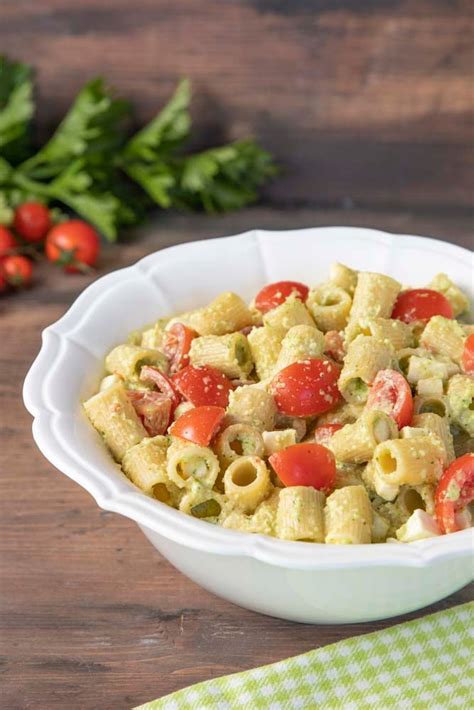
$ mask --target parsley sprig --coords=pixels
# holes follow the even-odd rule
[[[183,152],[191,130],[190,102],[191,94],[189,80],[181,81],[169,102],[147,125],[129,138],[127,130],[131,108],[128,102],[116,97],[100,77],[89,82],[80,91],[68,112],[45,145],[35,152],[31,140],[34,111],[32,70],[26,65],[0,56],[0,223],[9,221],[12,209],[19,203],[32,199],[65,206],[92,223],[112,242],[117,238],[120,228],[140,221],[151,207],[203,210],[213,213],[237,209],[256,200],[260,186],[277,171],[272,157],[251,138],[191,154]]]

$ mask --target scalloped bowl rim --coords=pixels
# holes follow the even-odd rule
[[[138,274],[146,278],[151,268],[157,261],[170,256],[178,250],[183,253],[191,248],[239,240],[256,240],[259,246],[270,235],[280,237],[311,232],[349,232],[366,241],[393,246],[395,239],[402,238],[413,246],[438,252],[440,257],[447,254],[465,264],[473,256],[467,249],[431,238],[390,233],[355,227],[320,227],[304,229],[275,231],[254,230],[233,236],[185,243],[163,249],[144,257],[134,265],[112,272],[96,280],[81,293],[62,317],[42,332],[42,346],[25,379],[23,391],[25,406],[33,417],[33,435],[38,448],[53,465],[78,483],[90,493],[102,509],[119,513],[179,544],[189,548],[226,556],[246,556],[279,567],[302,570],[343,568],[348,569],[377,566],[423,567],[446,559],[473,555],[473,529],[409,544],[383,544],[335,546],[284,541],[265,536],[226,529],[195,519],[146,496],[122,476],[111,476],[89,462],[86,454],[72,449],[58,432],[57,424],[65,415],[54,408],[50,401],[50,388],[54,388],[54,380],[46,376],[62,347],[81,347],[71,334],[88,314],[100,306],[97,297]]]

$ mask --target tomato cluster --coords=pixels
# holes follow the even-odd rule
[[[33,275],[33,263],[43,250],[48,260],[62,267],[69,272],[78,272],[87,270],[96,264],[100,247],[99,235],[90,225],[81,220],[72,219],[54,224],[51,212],[46,206],[38,202],[25,202],[16,208],[11,228],[0,224],[0,292],[5,291],[10,287],[17,288],[28,286],[31,282]]]

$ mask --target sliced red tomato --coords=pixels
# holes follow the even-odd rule
[[[399,429],[410,424],[413,416],[413,398],[410,386],[404,376],[395,370],[387,369],[378,372],[370,389],[366,405],[367,409],[375,409],[386,413],[395,421]]]
[[[210,366],[199,366],[188,365],[173,376],[173,381],[177,389],[183,397],[191,402],[197,407],[204,405],[212,405],[226,408],[228,403],[229,393],[234,389],[231,381],[220,371]]]
[[[453,317],[453,310],[451,305],[444,295],[437,291],[430,289],[412,289],[400,293],[394,306],[391,317],[407,323],[418,321],[427,321],[432,317],[437,315],[452,319]]]
[[[198,335],[195,331],[181,323],[175,323],[167,330],[166,339],[163,347],[163,351],[170,361],[170,372],[174,373],[189,364],[189,353],[192,341]]]
[[[474,333],[467,337],[465,342],[464,347],[462,358],[462,366],[464,371],[469,374],[474,374]]]
[[[214,406],[198,406],[186,412],[173,423],[169,433],[175,436],[185,439],[201,446],[208,446],[219,430],[226,413],[224,407]]]
[[[334,486],[336,471],[335,459],[331,451],[322,445],[315,443],[300,443],[286,448],[273,454],[269,458],[269,462],[285,486],[309,486],[329,493]]]
[[[337,331],[332,330],[325,333],[324,338],[324,352],[336,361],[342,363],[345,355],[344,342],[343,336]]]
[[[270,385],[270,392],[274,397],[278,410],[284,414],[299,417],[311,416],[321,414],[333,408],[341,398],[337,385],[340,369],[337,365],[328,360],[314,359],[309,359],[294,363],[283,369],[274,377]]]
[[[265,313],[281,304],[285,302],[289,296],[294,295],[305,303],[310,289],[305,285],[299,282],[291,281],[280,281],[268,285],[261,289],[255,299],[255,305],[258,310]]]
[[[172,404],[171,399],[158,392],[144,392],[129,390],[127,393],[134,407],[137,414],[142,421],[145,428],[150,436],[155,436],[165,434],[170,423]]]
[[[334,433],[342,428],[342,424],[331,423],[316,427],[313,434],[314,442],[322,445],[327,446],[330,440]]]
[[[435,495],[435,512],[437,520],[442,532],[446,533],[457,532],[460,528],[456,520],[456,514],[467,506],[474,498],[474,453],[468,453],[454,460],[440,478]]]
[[[171,415],[181,400],[181,397],[174,384],[165,374],[155,367],[151,366],[142,366],[140,373],[140,380],[143,382],[152,382],[157,388],[158,392],[166,396],[171,401],[172,407]]]

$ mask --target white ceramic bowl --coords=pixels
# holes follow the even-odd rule
[[[179,245],[150,255],[133,266],[102,277],[85,290],[61,319],[44,331],[42,348],[27,376],[24,387],[24,402],[34,418],[33,433],[38,447],[53,465],[87,489],[103,509],[120,513],[136,521],[153,545],[177,568],[206,589],[244,607],[278,617],[309,623],[343,623],[380,619],[408,612],[435,602],[467,584],[472,578],[473,536],[470,530],[408,545],[380,544],[362,546],[331,546],[291,542],[219,528],[183,514],[142,494],[118,469],[83,414],[80,403],[95,391],[102,373],[104,353],[123,340],[129,332],[164,315],[200,306],[223,290],[233,290],[250,299],[263,284],[280,279],[294,279],[313,284],[326,278],[331,261],[340,260],[355,268],[388,273],[406,284],[423,285],[438,271],[444,271],[472,295],[472,255],[464,249],[435,240],[352,228],[320,228],[293,231],[271,232],[255,231],[232,237]]]

